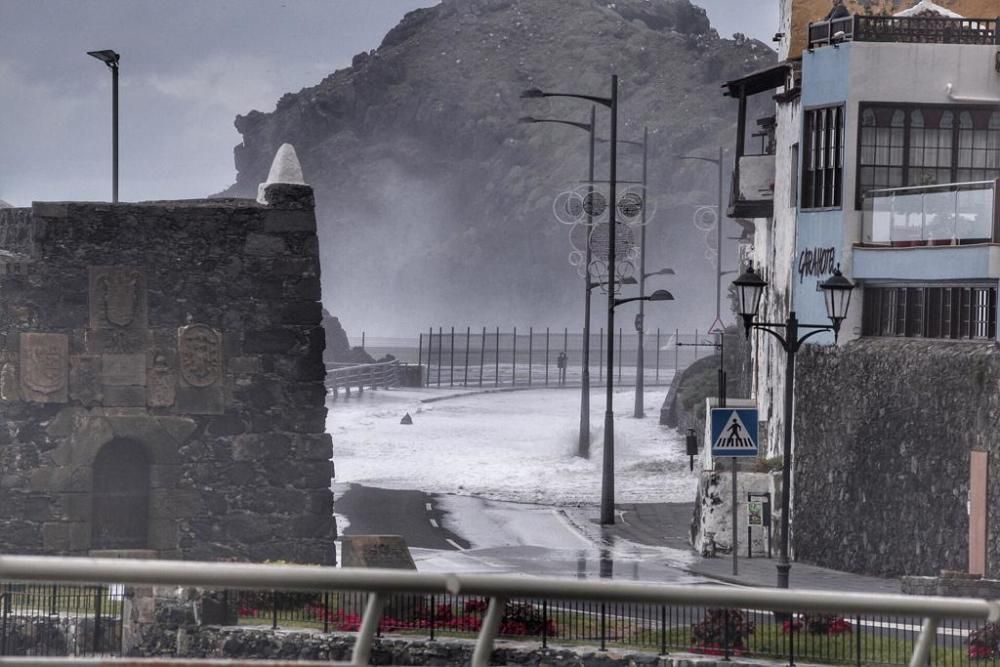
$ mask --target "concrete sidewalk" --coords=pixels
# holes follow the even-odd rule
[[[731,555],[720,555],[714,558],[704,558],[696,555],[689,542],[690,528],[693,515],[693,503],[642,503],[642,504],[618,504],[616,523],[612,526],[600,526],[596,507],[588,520],[590,526],[597,528],[596,538],[611,536],[639,544],[685,550],[696,556],[694,562],[687,568],[690,573],[736,585],[774,587],[776,582],[776,558],[747,558],[742,554],[737,560],[737,574],[733,575],[733,560]],[[790,573],[790,586],[794,588],[854,592],[900,593],[899,579],[878,578],[838,571],[793,561]]]

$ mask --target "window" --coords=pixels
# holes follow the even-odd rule
[[[802,165],[802,208],[840,208],[842,201],[844,124],[843,107],[829,107],[805,111]]]
[[[862,333],[868,336],[895,336],[964,339],[992,339],[996,337],[996,310],[997,290],[996,286],[970,285],[940,286],[908,286],[866,286],[864,294]]]
[[[859,206],[864,192],[877,189],[989,180],[1000,177],[1000,111],[989,108],[950,106],[932,106],[861,104],[860,111],[857,202]]]

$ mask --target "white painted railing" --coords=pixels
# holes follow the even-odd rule
[[[0,579],[24,581],[196,586],[214,588],[270,589],[304,591],[359,591],[371,593],[350,662],[334,664],[344,667],[366,667],[386,597],[392,593],[467,594],[489,597],[489,606],[475,646],[471,667],[487,667],[507,599],[521,597],[762,609],[790,613],[803,609],[841,614],[860,613],[915,616],[925,619],[910,660],[910,667],[925,667],[940,619],[973,619],[992,622],[1000,621],[1000,602],[977,599],[712,586],[666,585],[503,575],[434,574],[388,570],[222,563],[25,556],[0,556]],[[108,658],[45,658],[32,656],[0,658],[1,665],[162,665],[168,667],[247,664],[256,667],[289,667],[303,663],[291,661],[268,661]]]

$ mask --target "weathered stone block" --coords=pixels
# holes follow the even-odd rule
[[[100,373],[101,381],[104,385],[121,386],[146,386],[146,354],[103,354],[100,359]]]
[[[288,247],[286,241],[279,236],[268,234],[250,234],[247,238],[243,252],[248,255],[267,256],[283,255],[288,252]]]
[[[43,548],[50,553],[63,553],[70,550],[70,531],[69,524],[61,522],[47,522],[42,525],[42,536]]]
[[[202,415],[223,414],[225,410],[225,394],[222,386],[216,385],[207,387],[178,387],[176,397],[176,408],[178,412],[196,415]]]
[[[268,211],[264,220],[264,231],[278,233],[285,232],[315,232],[316,228],[315,213],[311,210],[272,210]]]
[[[243,351],[248,354],[257,353],[286,354],[292,352],[299,343],[299,335],[293,330],[289,328],[274,329],[251,331],[247,331],[244,337]]]
[[[114,386],[104,385],[102,389],[103,396],[102,403],[108,407],[144,407],[146,404],[146,388],[143,386]]]
[[[172,518],[150,519],[148,536],[150,548],[158,550],[173,549],[177,547],[178,537],[177,520]]]

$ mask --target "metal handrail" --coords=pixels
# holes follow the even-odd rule
[[[137,585],[178,585],[254,589],[266,588],[305,591],[345,590],[371,592],[350,662],[332,663],[344,667],[365,667],[387,595],[392,593],[453,594],[482,595],[490,598],[487,614],[477,639],[471,667],[486,667],[499,627],[506,599],[518,597],[574,599],[610,602],[639,602],[696,606],[720,606],[790,612],[806,608],[823,612],[893,614],[920,616],[924,621],[910,661],[910,667],[925,666],[940,618],[963,618],[1000,622],[1000,602],[980,599],[715,586],[695,586],[496,575],[441,574],[385,570],[305,566],[28,556],[0,556],[0,579],[53,582],[110,583]],[[56,658],[0,658],[0,665],[94,664],[223,665],[245,664],[239,661],[218,661]],[[287,665],[298,664],[289,661],[252,664]]]

